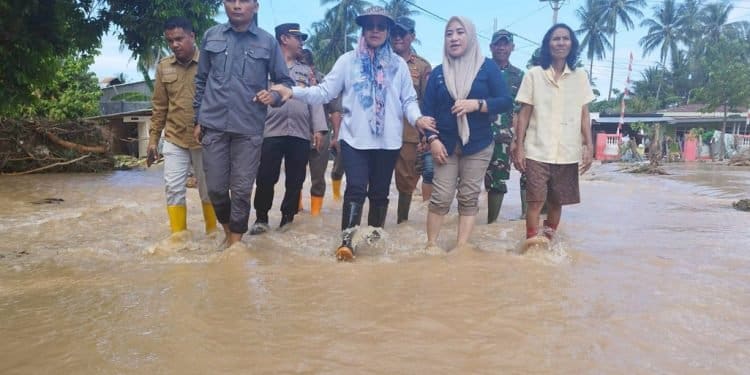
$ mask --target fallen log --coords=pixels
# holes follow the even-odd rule
[[[3,173],[3,175],[7,175],[14,176],[30,174],[38,172],[55,167],[62,166],[75,163],[85,159],[91,156],[91,154],[87,154],[78,158],[70,160],[63,162],[54,163],[46,166],[30,170],[21,172],[9,173]]]
[[[37,131],[44,135],[54,143],[62,147],[69,149],[74,150],[80,153],[96,153],[103,154],[107,152],[108,150],[106,146],[87,146],[64,140],[60,138],[56,135],[46,130],[37,127]]]

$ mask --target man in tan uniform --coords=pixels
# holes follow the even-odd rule
[[[194,78],[197,71],[199,54],[195,44],[194,32],[190,21],[181,17],[175,17],[166,22],[164,35],[174,55],[161,60],[157,66],[152,101],[152,114],[148,150],[150,156],[157,154],[157,146],[163,130],[165,134],[165,141],[163,146],[165,187],[167,199],[167,209],[172,233],[183,231],[187,228],[186,219],[187,215],[186,202],[186,181],[192,165],[198,184],[198,188],[202,203],[206,233],[216,230],[216,216],[208,196],[202,162],[201,147],[193,137],[194,112],[192,104],[195,91]]]
[[[420,175],[416,168],[418,153],[417,148],[420,136],[415,127],[404,125],[403,130],[403,143],[395,169],[396,185],[399,192],[397,215],[397,224],[407,220],[413,193],[417,185]],[[420,105],[431,69],[430,63],[413,52],[411,46],[415,38],[415,23],[411,18],[401,16],[397,18],[390,37],[393,50],[406,61],[410,71],[414,87],[417,93]]]

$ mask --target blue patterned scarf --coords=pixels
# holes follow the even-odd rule
[[[370,116],[368,120],[371,133],[377,136],[383,136],[385,121],[386,90],[388,86],[393,80],[397,65],[391,66],[392,50],[388,41],[375,50],[368,47],[363,36],[361,36],[357,48],[357,64],[360,78],[354,86],[354,89],[357,94],[357,98],[363,109],[367,110],[374,106],[375,117]]]

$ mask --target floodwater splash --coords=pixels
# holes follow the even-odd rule
[[[198,192],[188,189],[188,232],[170,237],[160,165],[147,170],[96,175],[44,175],[0,179],[0,313],[0,373],[118,373],[243,373],[250,362],[254,373],[489,373],[750,373],[747,314],[750,265],[747,214],[730,207],[750,191],[750,169],[703,164],[667,164],[668,177],[617,173],[615,165],[598,165],[581,180],[582,204],[565,207],[557,240],[548,248],[515,254],[525,234],[518,198],[518,174],[514,171],[498,222],[486,225],[481,207],[469,246],[456,250],[457,207],[447,215],[436,247],[425,249],[427,204],[413,203],[408,222],[396,224],[395,214],[387,218],[384,230],[362,227],[357,235],[358,257],[353,263],[337,263],[332,253],[340,243],[341,203],[326,198],[320,217],[299,213],[288,231],[244,237],[240,244],[218,251],[223,236],[205,236]],[[59,196],[60,203],[35,205],[28,202]],[[279,184],[274,207],[280,204],[284,184]],[[279,223],[280,212],[271,210],[271,223]],[[487,205],[484,193],[479,207]]]

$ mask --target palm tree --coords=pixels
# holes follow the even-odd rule
[[[356,33],[356,25],[354,21],[359,14],[363,12],[366,7],[370,6],[370,2],[363,0],[321,0],[321,5],[327,5],[333,3],[337,3],[325,13],[325,18],[329,24],[333,34],[333,38],[341,43],[344,52],[348,51],[351,46],[348,42],[349,36],[353,33],[352,28]]]
[[[678,12],[680,20],[679,33],[681,42],[685,44],[688,48],[689,51],[695,42],[701,38],[702,34],[702,25],[700,17],[702,6],[702,0],[685,0],[685,2],[680,5]]]
[[[312,32],[305,44],[313,52],[317,70],[328,73],[339,56],[346,52],[344,46],[350,46],[356,42],[356,25],[353,23],[349,25],[346,33],[341,33],[337,27],[332,25],[327,18],[312,24]]]
[[[654,18],[644,19],[639,26],[648,28],[647,35],[641,38],[639,43],[643,48],[643,57],[660,47],[660,61],[663,66],[668,56],[675,61],[675,55],[679,49],[678,42],[680,39],[680,29],[683,19],[677,16],[675,2],[674,0],[663,0],[663,4],[654,7]]]
[[[410,17],[419,14],[419,12],[413,9],[413,4],[411,1],[403,0],[380,0],[383,5],[385,9],[394,19],[398,17],[403,16]]]
[[[142,53],[137,58],[137,69],[143,76],[144,80],[149,88],[153,91],[153,82],[150,76],[150,72],[156,69],[157,66],[162,57],[169,56],[170,52],[163,38],[160,38],[156,44]]]
[[[608,30],[612,36],[612,53],[611,66],[610,83],[608,93],[608,100],[611,99],[612,89],[614,74],[614,65],[616,54],[616,41],[618,20],[620,20],[627,30],[633,29],[634,25],[631,15],[634,15],[640,18],[644,15],[639,9],[645,6],[645,0],[600,0],[602,3],[602,17],[605,21]]]
[[[580,7],[576,10],[576,14],[581,22],[580,29],[576,30],[577,34],[584,35],[580,45],[586,47],[587,55],[590,61],[589,78],[593,84],[593,62],[595,57],[599,60],[603,59],[606,54],[606,50],[613,48],[607,37],[607,31],[606,26],[601,17],[600,1],[596,0],[587,0],[586,4]]]
[[[703,24],[703,35],[711,41],[718,42],[723,33],[731,29],[733,25],[727,23],[729,15],[733,8],[733,5],[725,1],[708,4],[703,8],[700,14],[700,19]]]

